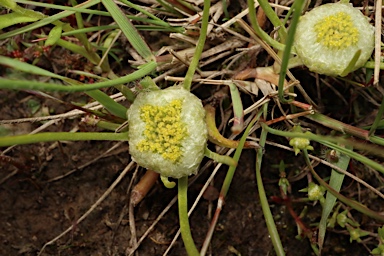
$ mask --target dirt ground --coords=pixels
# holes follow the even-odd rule
[[[82,168],[82,165],[98,157],[117,142],[69,142],[67,143],[43,143],[13,148],[8,154],[10,161],[2,159],[0,177],[0,214],[0,255],[37,255],[44,244],[57,236],[73,224],[74,228],[60,239],[47,247],[41,255],[124,255],[132,246],[130,223],[128,214],[129,192],[129,185],[132,180],[134,170],[130,171],[104,201],[80,224],[76,224],[76,220],[90,208],[114,181],[129,162],[128,145],[124,142],[111,152],[94,163]],[[275,255],[266,227],[259,202],[254,170],[255,154],[254,150],[246,150],[243,154],[215,232],[210,250],[213,255]],[[136,236],[140,238],[161,212],[176,195],[177,189],[166,189],[159,181],[150,193],[134,210],[134,218],[136,229]],[[162,255],[178,230],[178,221],[177,208],[174,204],[150,233],[138,249],[136,255]],[[313,255],[307,239],[296,239],[297,229],[293,219],[284,205],[270,200],[271,206],[287,255]],[[211,208],[215,209],[217,200],[215,196],[220,187],[226,171],[225,167],[219,173],[212,188],[212,202],[205,199],[200,202],[190,221],[193,235],[198,246],[203,243],[209,224],[209,213]],[[325,255],[366,255],[367,251],[363,246],[356,243],[351,245],[347,234],[338,234],[330,232],[325,247]],[[264,161],[263,172],[268,196],[279,196],[277,183],[278,173],[277,168],[272,168],[272,163],[276,164],[276,158],[287,159],[291,156],[272,147],[267,147],[268,154]],[[26,93],[11,93],[12,99],[5,97],[8,92],[1,91],[2,101],[1,119],[16,118],[20,116],[26,116],[28,109],[25,105]],[[210,167],[189,189],[189,202],[193,201],[213,167]],[[302,220],[309,225],[319,219],[319,207],[311,207],[312,213]],[[168,255],[186,255],[180,237]],[[79,120],[66,120],[50,129],[66,130]],[[77,170],[73,173],[56,181],[49,181],[72,170]],[[23,132],[29,131],[39,124],[23,125]],[[306,204],[298,203],[294,205],[298,215]],[[80,129],[91,129],[81,125]],[[138,175],[142,176],[143,170],[140,170]],[[121,215],[123,220],[117,224]],[[41,102],[46,105],[53,102]]]
[[[14,147],[4,156],[0,156],[0,255],[16,255],[31,256],[38,255],[43,246],[73,225],[72,229],[65,235],[45,248],[40,256],[57,255],[104,255],[126,255],[177,194],[177,188],[167,190],[159,180],[141,203],[134,208],[133,215],[129,215],[130,184],[136,184],[145,171],[140,168],[135,176],[135,167],[127,174],[104,200],[81,223],[77,223],[78,219],[104,194],[131,160],[128,153],[128,143],[86,141],[81,142],[41,143]],[[256,154],[254,150],[244,150],[215,231],[209,251],[213,256],[239,255],[246,256],[275,255],[260,205],[255,176],[255,160]],[[291,153],[267,145],[262,169],[263,181],[280,236],[288,256],[305,256],[314,255],[308,238],[297,238],[297,225],[286,204],[280,201],[280,193],[278,185],[279,172],[276,166],[283,159],[289,168],[287,172],[292,173],[303,168],[304,164]],[[329,88],[322,89],[322,99],[318,98],[314,80],[307,70],[299,70],[296,75],[309,95],[320,102],[321,112],[346,123],[355,123],[351,111],[353,102],[364,99],[357,95],[358,89],[339,86],[339,93],[347,98],[348,106],[338,99]],[[33,96],[29,93],[0,90],[0,121],[32,116],[31,98],[35,99],[40,106],[38,111],[61,113],[71,110],[69,106],[50,100]],[[134,256],[161,256],[167,249],[178,230],[178,217],[177,204],[174,204],[143,241]],[[210,220],[217,204],[217,194],[227,171],[224,166],[216,177],[208,195],[200,202],[190,218],[192,233],[198,248],[202,245],[209,227]],[[370,238],[363,243],[351,242],[349,234],[345,229],[336,228],[328,231],[323,255],[368,255],[378,242]],[[292,201],[292,208],[297,215],[307,209],[303,222],[316,240],[316,225],[320,221],[321,205],[310,202],[300,202]],[[362,203],[377,211],[384,212],[382,202],[353,181],[346,179],[342,191],[344,195],[356,198],[356,193],[362,193]],[[95,128],[83,125],[79,118],[70,118],[58,122],[45,131],[69,131],[75,127],[80,131],[94,131]],[[351,162],[351,171],[375,187],[382,186],[381,180],[357,163]],[[6,125],[6,132],[0,129],[0,133],[27,134],[45,122]],[[214,168],[212,164],[189,189],[189,200],[190,206]],[[381,224],[353,211],[353,216],[368,230],[376,233]],[[303,179],[291,182],[293,189],[291,196],[295,199],[305,198],[306,194],[298,191],[307,186],[307,179]],[[53,95],[66,102],[83,102],[91,99],[83,94],[57,94]],[[168,255],[175,256],[187,255],[180,236]],[[359,104],[361,115],[370,116],[377,107],[367,104]],[[324,177],[330,176],[329,168],[320,167],[319,172]],[[309,122],[306,124],[316,131],[324,128]],[[263,66],[268,59],[262,54],[258,60]],[[205,92],[204,99],[212,96]],[[63,174],[73,173],[59,179]],[[112,151],[105,152],[116,145]],[[132,232],[134,226],[136,234]]]

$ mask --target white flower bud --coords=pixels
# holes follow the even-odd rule
[[[295,45],[298,56],[307,67],[312,71],[321,74],[336,76],[347,75],[344,72],[358,50],[362,51],[354,66],[348,71],[351,72],[363,66],[370,57],[374,48],[374,27],[370,25],[366,17],[358,10],[354,8],[351,4],[341,3],[334,3],[332,4],[325,4],[315,8],[301,17],[295,36]]]
[[[206,147],[208,133],[205,121],[205,111],[200,100],[193,94],[181,87],[170,87],[166,89],[140,93],[127,112],[129,128],[129,150],[132,157],[139,165],[157,172],[166,177],[180,178],[186,176],[197,173],[199,165],[204,157],[204,151]]]

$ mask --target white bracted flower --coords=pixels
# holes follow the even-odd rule
[[[204,157],[204,152],[206,147],[208,135],[205,119],[205,111],[200,100],[194,95],[181,87],[170,87],[166,89],[140,93],[135,100],[127,112],[129,128],[129,150],[132,157],[139,165],[157,172],[164,177],[180,178],[186,176],[197,173],[199,165]]]
[[[348,74],[344,72],[358,50],[362,50],[354,66],[348,69],[349,73],[363,66],[370,57],[374,48],[374,27],[370,25],[366,17],[358,10],[354,8],[351,4],[343,3],[332,3],[330,4],[325,4],[315,8],[301,17],[295,36],[295,46],[298,56],[301,60],[311,71],[332,76],[344,76]]]

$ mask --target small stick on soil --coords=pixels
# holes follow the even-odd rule
[[[47,246],[52,244],[72,230],[74,226],[79,224],[105,199],[125,176],[131,169],[135,163],[131,161],[113,183],[97,201],[90,207],[88,211],[81,216],[77,221],[77,222],[72,225],[67,229],[59,235],[55,237],[55,238],[44,244],[40,251],[37,255],[40,256],[43,252]]]
[[[159,176],[159,174],[153,171],[148,169],[144,175],[140,180],[139,183],[136,184],[131,193],[131,200],[130,200],[133,206],[136,206],[143,199],[153,186],[157,180]]]
[[[78,167],[77,167],[62,175],[50,179],[46,182],[48,183],[52,182],[57,181],[72,174],[77,171],[79,171],[84,168],[98,161],[98,160],[108,156],[110,156],[109,153],[118,148],[124,142],[118,142],[106,151],[101,154],[97,157]],[[128,149],[124,148],[115,153],[119,154],[121,151],[128,151],[126,150]]]

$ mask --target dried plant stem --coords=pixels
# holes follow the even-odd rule
[[[140,180],[139,183],[136,184],[131,193],[131,201],[134,207],[135,206],[136,206],[147,194],[156,182],[159,176],[159,174],[153,171],[148,169],[144,175]]]

